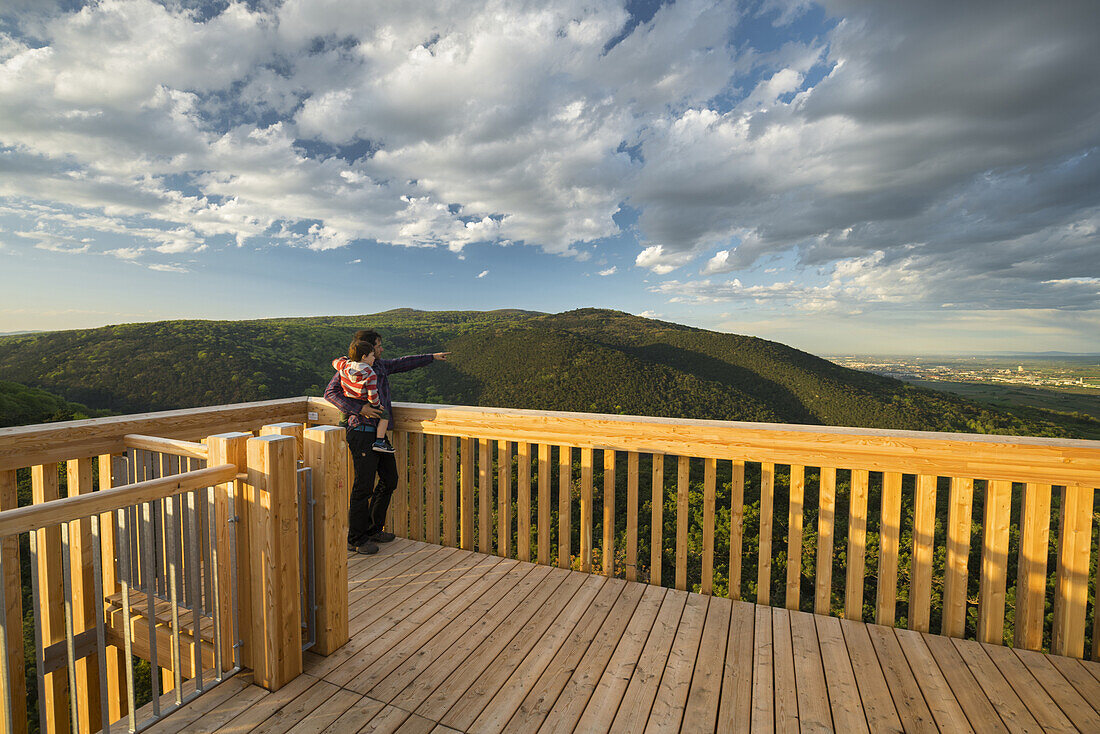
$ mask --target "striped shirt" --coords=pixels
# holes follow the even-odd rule
[[[377,374],[367,362],[356,362],[343,357],[333,360],[332,365],[339,375],[342,389],[347,397],[364,400],[376,407],[379,405],[379,395]]]

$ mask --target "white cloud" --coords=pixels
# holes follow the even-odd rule
[[[612,267],[599,271],[599,276],[609,276],[615,274],[617,271],[617,266],[612,266]]]
[[[172,264],[150,264],[146,266],[151,270],[163,272],[180,273],[184,273],[189,272],[187,268],[183,266]]]
[[[489,271],[490,270],[483,270],[475,277],[479,279],[483,278],[488,275]]]
[[[141,256],[144,251],[142,248],[115,248],[117,249],[108,250],[104,253],[120,259],[130,261],[135,260]]]

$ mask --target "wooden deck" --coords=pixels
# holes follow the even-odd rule
[[[1065,731],[1100,732],[1100,664],[736,602],[400,539],[372,557],[352,556],[349,567],[351,642],[327,659],[307,654],[306,673],[274,694],[249,684],[246,674],[230,680],[156,725],[153,732],[383,732],[816,731]]]

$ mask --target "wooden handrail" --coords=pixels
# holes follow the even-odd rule
[[[266,424],[288,421],[306,422],[308,406],[307,397],[285,399],[118,416],[56,423],[0,428],[0,471],[121,452],[125,449],[124,437],[131,434],[152,435],[167,438],[191,440],[218,433],[255,430]]]
[[[0,538],[31,531],[145,502],[162,499],[196,489],[233,481],[238,472],[238,467],[230,463],[186,473],[98,491],[93,493],[63,498],[0,512]]]
[[[945,476],[970,476],[996,480],[1090,487],[1100,486],[1100,441],[781,424],[661,418],[459,406],[394,403],[395,429],[417,433],[673,455],[815,466],[825,468],[859,468],[874,471]],[[339,411],[321,398],[308,398],[310,412],[318,414],[317,423],[338,423]]]
[[[128,434],[123,438],[125,447],[129,449],[139,449],[180,456],[206,460],[208,454],[206,446],[201,443],[175,439],[135,434]]]

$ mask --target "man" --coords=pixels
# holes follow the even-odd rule
[[[334,376],[325,390],[324,398],[347,415],[347,441],[352,457],[355,477],[351,493],[349,510],[348,549],[370,555],[378,551],[377,543],[393,541],[394,535],[384,529],[385,518],[391,496],[398,483],[398,469],[394,455],[372,451],[379,417],[385,412],[392,413],[391,398],[388,378],[390,374],[408,371],[438,361],[446,360],[450,352],[406,356],[396,359],[382,359],[383,346],[381,337],[375,330],[363,330],[356,333],[354,341],[364,341],[374,345],[374,370],[377,376],[377,388],[382,410],[373,407],[366,401],[346,396],[343,391],[339,372]]]

